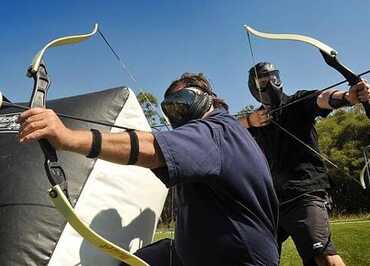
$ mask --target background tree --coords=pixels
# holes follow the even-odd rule
[[[159,118],[157,117],[157,113],[156,109],[158,108],[158,102],[155,96],[153,95],[149,92],[144,91],[140,91],[137,95],[138,102],[139,102],[150,125],[151,126],[156,126]]]
[[[160,130],[167,129],[167,127],[168,123],[158,110],[159,109],[158,102],[157,98],[152,94],[149,92],[145,91],[141,91],[136,95],[137,99],[143,110],[144,114],[148,121],[150,126],[156,130]]]
[[[329,167],[329,175],[333,181],[333,185],[332,193],[334,201],[334,208],[337,213],[358,213],[370,211],[370,189],[363,190],[359,184],[355,180],[359,180],[361,170],[365,164],[363,153],[363,149],[370,144],[370,122],[363,112],[361,106],[355,106],[351,108],[342,109],[332,112],[328,118],[318,120],[316,127],[318,132],[320,148],[321,152],[325,154],[338,165],[340,169]]]

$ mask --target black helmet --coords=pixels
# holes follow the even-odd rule
[[[248,85],[251,93],[254,97],[258,101],[265,105],[276,106],[280,104],[282,95],[282,89],[283,85],[280,79],[279,71],[272,63],[266,62],[260,62],[253,67],[249,70],[249,74]]]

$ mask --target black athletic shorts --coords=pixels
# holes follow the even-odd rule
[[[331,201],[326,192],[315,192],[313,193],[305,194],[294,200],[281,204],[280,207],[278,237],[279,248],[281,251],[281,244],[290,236],[291,236],[302,259],[305,266],[310,265],[316,265],[313,257],[320,255],[336,255],[336,250],[331,240],[331,235],[329,223],[328,211],[330,207]]]

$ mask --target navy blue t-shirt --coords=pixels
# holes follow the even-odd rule
[[[278,265],[278,251],[275,237],[277,225],[278,209],[278,202],[273,187],[272,180],[265,157],[251,135],[224,109],[216,109],[205,118],[191,121],[185,125],[170,131],[156,133],[155,137],[163,154],[168,169],[158,177],[169,187],[176,186],[177,219],[175,241],[178,254],[185,266],[226,265]]]

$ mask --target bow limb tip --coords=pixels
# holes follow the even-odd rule
[[[255,31],[253,28],[245,24],[244,26],[243,24],[243,26],[245,30],[245,31],[253,33],[253,31]]]
[[[97,23],[95,23],[94,26],[92,33],[93,36],[99,29],[99,24]]]
[[[92,31],[88,33],[76,35],[70,35],[57,38],[53,40],[48,43],[35,55],[33,59],[30,67],[28,71],[27,72],[27,76],[32,76],[32,73],[36,73],[38,70],[44,55],[44,54],[48,48],[60,46],[65,45],[76,44],[80,42],[88,39],[92,36],[95,35],[98,31],[98,23],[95,23]]]

